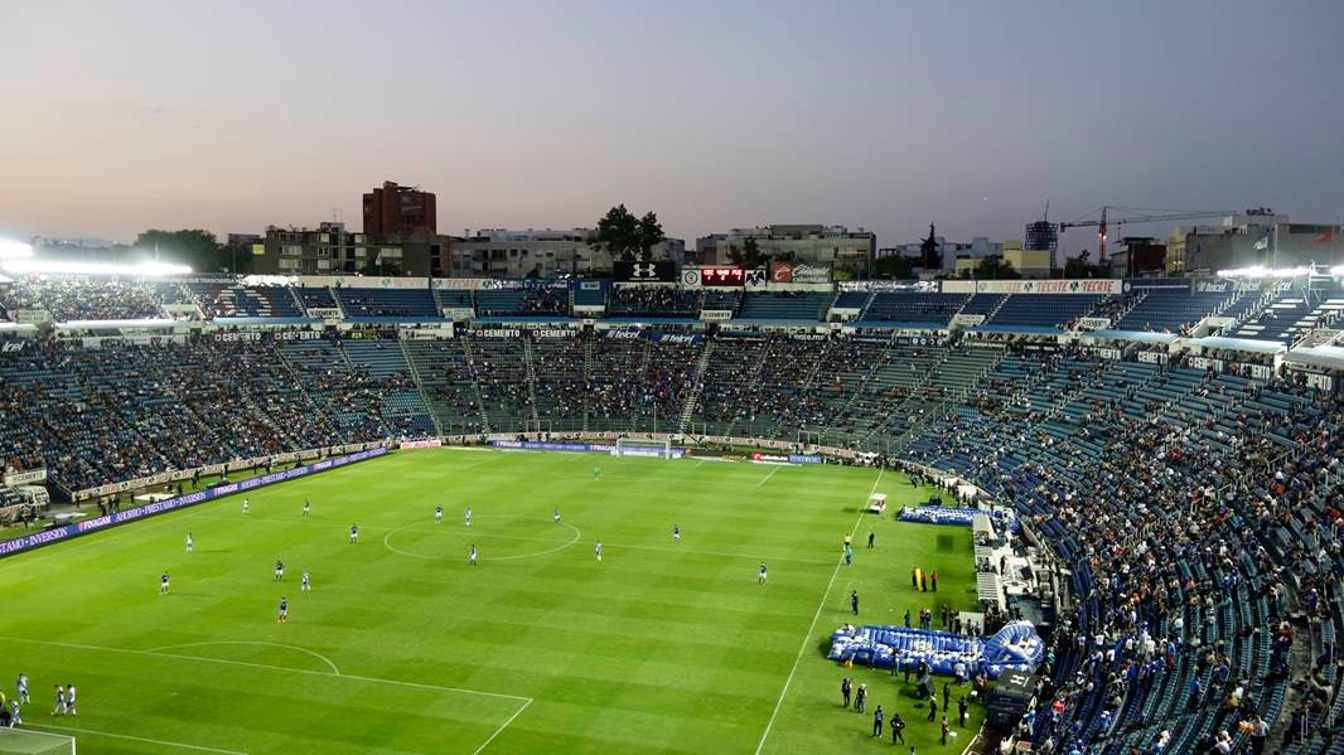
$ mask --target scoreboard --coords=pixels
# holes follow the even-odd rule
[[[718,266],[714,267],[700,267],[701,285],[706,286],[744,286],[746,281],[746,272],[743,268]]]

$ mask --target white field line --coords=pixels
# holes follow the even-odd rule
[[[511,700],[521,702],[531,702],[533,698],[523,696],[423,683],[348,674],[341,674],[262,663],[142,650],[76,643],[72,643],[7,636],[2,636],[2,640],[13,642],[74,649],[173,659],[260,669],[382,684]]]
[[[521,705],[518,710],[493,731],[489,737],[475,750],[473,751],[472,755],[478,755],[487,748],[494,739],[518,717],[534,700],[529,699]]]
[[[334,675],[341,675],[339,668],[328,657],[316,652],[300,646],[288,644],[263,641],[242,641],[221,640],[179,644],[150,649],[144,652],[156,653],[187,648],[226,645],[269,646],[293,650],[309,655],[325,663]]]
[[[781,467],[775,467],[757,484],[758,487],[763,486],[767,482],[778,472]]]
[[[210,747],[179,742],[141,737],[89,729],[45,724],[26,724],[24,728],[35,727],[113,738],[204,752],[217,753],[223,755],[248,755],[244,752]],[[44,732],[32,732],[40,734]]]
[[[843,555],[837,561],[808,629],[805,634],[788,676],[777,700],[769,720],[755,751],[756,755],[760,755],[764,747],[801,660],[813,636],[817,622],[829,596],[834,583],[840,572],[843,561]],[[861,504],[859,515],[849,533],[852,538],[867,510]],[[881,469],[870,491],[869,496],[875,492],[885,469]]]

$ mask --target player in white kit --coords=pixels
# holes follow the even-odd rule
[[[189,531],[186,537],[186,552],[190,554],[193,552],[194,546],[194,540],[192,535]]]
[[[16,699],[24,704],[30,704],[31,702],[29,695],[29,680],[25,673],[20,673],[17,678],[16,683]]]
[[[77,715],[76,702],[77,691],[75,686],[72,684],[67,685],[66,700],[66,710],[69,715]]]
[[[443,514],[443,507],[440,505],[436,507],[434,514],[434,520],[436,524],[441,523]]]
[[[602,559],[602,545],[600,541],[595,544],[595,549],[594,549],[596,560],[600,562]]]
[[[679,526],[674,524],[672,531],[673,537],[675,542],[679,543],[681,535],[680,531]]]
[[[311,590],[311,581],[309,571],[303,571],[301,578],[301,592],[306,592]]]
[[[472,523],[472,510],[470,506],[465,508],[464,518],[466,527],[471,527]]]
[[[352,524],[349,531],[349,542],[353,544],[357,543],[358,539],[358,528],[357,524]]]
[[[476,545],[472,544],[469,555],[469,564],[473,566],[477,566],[478,551]]]
[[[250,511],[250,501],[245,498],[242,503],[242,514],[247,515]]]

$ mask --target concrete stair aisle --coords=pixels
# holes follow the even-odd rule
[[[445,434],[438,412],[434,410],[434,406],[425,390],[424,384],[418,368],[408,351],[404,340],[398,338],[398,345],[406,361],[411,376],[431,419],[437,435],[441,436]]]
[[[688,394],[680,414],[677,429],[678,434],[684,434],[692,419],[703,388],[703,382],[715,345],[715,341],[707,339],[700,357],[693,380],[693,388]]]

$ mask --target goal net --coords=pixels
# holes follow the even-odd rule
[[[658,440],[651,440],[619,438],[612,452],[612,456],[655,457],[669,459],[673,457],[670,439]]]
[[[0,727],[0,755],[76,755],[76,741],[74,737],[24,728],[16,728]]]

